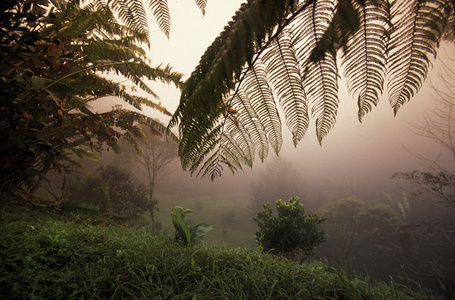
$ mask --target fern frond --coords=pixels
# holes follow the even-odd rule
[[[238,113],[236,117],[239,122],[245,127],[248,133],[251,137],[253,148],[253,152],[258,152],[259,158],[263,161],[267,157],[269,150],[269,144],[265,130],[263,125],[260,120],[258,115],[252,105],[251,100],[248,95],[243,89],[239,89],[235,94],[232,99],[232,106],[234,110]]]
[[[147,16],[142,0],[111,0],[109,3],[112,10],[118,13],[119,19],[127,26],[131,28],[135,31],[140,32],[144,34],[149,37],[148,25]]]
[[[277,154],[282,145],[281,120],[281,111],[293,136],[294,146],[302,139],[308,127],[310,116],[316,119],[316,134],[320,143],[333,127],[336,121],[339,102],[338,93],[338,71],[337,58],[340,53],[349,91],[357,98],[359,120],[376,106],[383,91],[385,78],[389,79],[388,88],[392,105],[395,111],[421,87],[430,63],[428,56],[436,54],[436,46],[449,26],[453,26],[453,0],[337,0],[317,0],[295,1],[253,0],[244,3],[225,29],[203,55],[199,64],[185,84],[179,105],[169,126],[178,124],[182,141],[181,153],[184,157],[184,165],[201,175],[213,178],[219,176],[226,164],[232,172],[250,164],[257,151],[262,161],[266,157],[270,145]],[[216,133],[212,138],[208,138],[213,129]]]
[[[279,102],[285,116],[287,125],[293,136],[294,147],[302,139],[306,132],[309,123],[307,101],[305,92],[302,83],[301,72],[299,67],[299,63],[296,57],[294,48],[291,41],[291,33],[286,29],[275,38],[270,46],[263,54],[262,59],[266,67],[267,77],[273,90],[277,93]]]
[[[452,42],[455,41],[455,1],[453,0],[448,0],[450,1],[446,1],[446,4],[444,10],[444,15],[448,16],[447,18],[443,20],[444,33],[443,38],[446,41]]]
[[[278,111],[274,100],[273,93],[268,83],[265,68],[259,61],[252,67],[246,75],[242,85],[249,97],[250,98],[252,107],[256,112],[267,133],[268,131],[268,139],[277,155],[281,149],[282,143],[281,123]]]
[[[330,130],[335,124],[339,101],[338,96],[337,69],[335,57],[335,53],[327,53],[322,61],[316,63],[310,62],[307,67],[306,73],[304,77],[304,84],[306,88],[308,98],[310,102],[311,111],[312,115],[316,117],[316,134],[320,143],[322,143],[322,139],[328,134]]]
[[[221,164],[219,153],[219,148],[218,148],[222,133],[223,128],[220,124],[204,135],[200,137],[201,139],[200,147],[194,148],[189,145],[187,140],[181,140],[179,147],[179,153],[182,158],[182,166],[184,170],[188,170],[192,173],[198,171],[198,177],[204,169],[199,167],[207,158],[212,153],[213,168],[214,167]]]
[[[379,99],[379,95],[382,94],[386,69],[386,47],[388,40],[388,8],[387,3],[374,0],[365,1],[364,6],[360,5],[355,6],[360,16],[360,28],[353,34],[349,46],[342,56],[342,63],[349,91],[358,97],[358,117],[360,122],[364,115],[372,110],[373,106],[377,106]]]
[[[241,148],[241,144],[245,142],[244,137],[241,131],[238,131],[239,127],[231,127],[227,132],[227,134],[223,134],[220,144],[222,155],[222,161],[229,166],[230,170],[243,170],[242,165],[252,165],[252,158],[249,151],[244,152],[245,149],[249,150],[248,144],[245,148]]]
[[[303,70],[303,85],[305,89],[312,116],[316,118],[316,134],[320,143],[322,143],[322,139],[326,136],[335,123],[338,106],[338,93],[336,54],[334,49],[327,48],[325,52],[315,61],[312,56],[314,50],[328,29],[336,8],[333,1],[319,1],[309,6],[307,10],[300,15],[291,26],[295,31],[295,37],[293,43],[297,47],[296,55],[297,59],[302,63]]]
[[[430,64],[430,55],[436,57],[436,48],[443,33],[442,25],[444,17],[444,6],[446,1],[434,1],[424,1],[402,2],[394,8],[393,13],[399,18],[391,35],[391,45],[389,59],[389,83],[388,87],[391,106],[396,114],[401,106],[417,93],[426,77]]]
[[[225,133],[222,138],[221,143],[223,151],[223,155],[227,156],[226,152],[229,152],[232,158],[228,161],[235,163],[239,169],[242,169],[242,164],[252,167],[254,159],[255,152],[252,138],[245,127],[241,124],[235,116],[228,115],[225,126]]]
[[[168,38],[169,38],[171,26],[171,21],[167,0],[148,0],[149,6],[156,21],[159,27],[165,34]]]
[[[195,2],[198,7],[201,11],[203,15],[205,15],[207,4],[207,0],[195,0]]]

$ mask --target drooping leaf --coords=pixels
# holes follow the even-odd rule
[[[160,29],[164,32],[167,37],[169,38],[171,26],[171,21],[167,0],[148,0],[149,4],[149,6],[158,25]]]
[[[293,142],[295,147],[305,134],[309,124],[308,113],[308,107],[307,98],[302,81],[300,67],[291,38],[291,31],[285,30],[278,35],[273,41],[268,49],[264,53],[262,58],[266,66],[266,70],[272,89],[277,93],[279,102],[284,114],[288,126],[293,136]]]
[[[205,15],[207,3],[207,0],[195,0],[195,2],[198,7],[201,11],[203,15]]]
[[[191,236],[191,240],[194,240],[201,237],[206,234],[212,230],[214,225],[212,224],[201,223],[192,227],[190,230]]]
[[[232,171],[241,170],[243,165],[251,166],[252,159],[257,153],[262,160],[267,156],[270,145],[277,154],[282,144],[281,121],[283,117],[292,134],[294,146],[302,139],[312,119],[315,123],[317,136],[320,143],[336,123],[339,101],[338,93],[339,65],[337,59],[341,58],[341,69],[346,77],[349,91],[357,98],[359,120],[377,104],[387,81],[391,104],[395,112],[419,90],[426,76],[430,63],[430,56],[434,56],[439,42],[453,25],[454,0],[409,1],[365,0],[318,0],[294,1],[252,0],[242,5],[220,35],[204,53],[199,64],[185,84],[179,105],[169,125],[171,127],[178,124],[181,138],[180,153],[183,168],[203,177],[215,178],[221,175],[225,165]]]
[[[389,49],[389,81],[388,88],[390,97],[389,101],[396,114],[401,106],[417,93],[425,80],[430,64],[430,56],[436,57],[436,49],[443,33],[443,27],[444,21],[447,17],[444,12],[446,6],[449,5],[448,1],[437,1],[423,1],[401,2],[392,7],[392,15],[397,18],[394,29],[391,33],[391,39]],[[452,7],[453,12],[453,2]]]
[[[350,45],[343,54],[342,59],[344,74],[347,80],[348,89],[357,96],[358,106],[358,116],[359,120],[375,106],[379,103],[379,97],[383,91],[384,80],[386,69],[386,47],[388,39],[388,13],[390,8],[387,2],[373,0],[371,1],[365,1],[364,5],[357,5],[356,8],[360,17],[360,24],[359,28],[352,37],[352,40]]]

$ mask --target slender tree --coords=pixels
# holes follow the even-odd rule
[[[426,138],[431,142],[441,147],[441,149],[447,153],[450,158],[442,160],[438,157],[434,158],[430,157],[426,157],[417,153],[411,153],[428,167],[436,171],[444,170],[449,171],[446,166],[449,165],[453,168],[453,164],[455,161],[455,70],[450,68],[455,64],[455,59],[452,57],[454,48],[452,48],[450,53],[445,53],[445,59],[440,71],[435,81],[430,80],[430,84],[433,95],[434,106],[431,110],[424,112],[422,121],[409,123],[409,129],[414,133],[419,136]]]
[[[140,181],[145,178],[150,206],[149,210],[152,224],[152,229],[156,230],[155,212],[157,209],[158,200],[154,198],[156,186],[169,176],[175,169],[174,163],[178,157],[177,154],[177,143],[163,138],[153,131],[150,131],[148,127],[142,126],[144,136],[141,140],[137,141],[133,149],[133,145],[125,143],[125,147],[122,156],[126,157],[125,162],[131,173],[135,175]]]
[[[450,63],[443,66],[441,71],[438,75],[438,84],[431,84],[434,95],[433,99],[435,104],[433,108],[423,114],[423,119],[418,122],[410,123],[409,129],[417,135],[425,138],[434,144],[440,147],[441,153],[436,157],[429,157],[415,152],[411,152],[412,155],[421,161],[426,168],[425,170],[416,170],[409,172],[398,172],[394,174],[394,178],[399,179],[404,179],[415,184],[413,195],[417,198],[423,198],[425,203],[435,206],[441,207],[445,210],[455,214],[455,174],[453,169],[455,161],[455,87],[454,83],[455,77],[455,71],[449,68]],[[455,61],[450,55],[447,55],[448,61],[453,62]]]

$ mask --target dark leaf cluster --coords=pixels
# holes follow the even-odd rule
[[[255,235],[256,241],[263,251],[287,257],[293,259],[300,260],[309,258],[314,252],[315,247],[324,241],[324,231],[318,228],[319,224],[323,223],[325,219],[321,218],[314,214],[307,216],[305,214],[305,210],[298,197],[289,199],[287,202],[280,200],[276,200],[276,206],[277,212],[275,217],[272,209],[269,204],[264,204],[264,210],[258,213],[253,220],[258,224],[259,228]]]
[[[94,2],[81,7],[78,1],[21,0],[2,2],[0,38],[0,132],[2,137],[0,144],[0,191],[10,193],[22,190],[33,192],[39,182],[50,169],[62,171],[75,164],[74,154],[93,157],[95,153],[104,149],[118,151],[117,140],[123,137],[130,141],[143,134],[136,124],[145,123],[158,132],[170,134],[162,125],[140,114],[117,107],[105,113],[97,113],[91,110],[90,102],[106,96],[116,96],[139,109],[144,105],[151,107],[169,115],[168,111],[158,103],[129,92],[126,86],[103,77],[103,73],[110,72],[126,77],[152,98],[156,98],[155,92],[147,85],[146,80],[158,80],[181,87],[181,74],[174,72],[168,67],[150,67],[144,51],[135,44],[147,41],[147,37],[142,31],[120,24],[107,4],[103,2]]]

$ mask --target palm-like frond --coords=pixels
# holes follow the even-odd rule
[[[387,20],[389,19],[389,7],[388,3],[375,0],[365,1],[364,6],[358,4],[355,9],[359,12],[360,20],[359,28],[352,37],[351,44],[343,54],[342,59],[344,70],[344,74],[347,80],[348,89],[357,96],[358,106],[358,116],[359,120],[375,106],[379,103],[379,97],[383,91],[384,79],[386,71],[386,47],[388,40],[388,32],[389,28]]]
[[[112,9],[117,12],[120,20],[122,22],[127,26],[131,28],[136,31],[140,32],[148,36],[149,36],[147,14],[142,0],[112,0],[110,3]],[[166,31],[163,30],[167,35]]]
[[[297,45],[297,58],[303,68],[302,79],[302,83],[305,88],[311,110],[312,116],[316,116],[316,133],[320,143],[327,134],[335,122],[338,105],[337,90],[338,92],[337,77],[336,54],[333,49],[329,49],[317,60],[311,59],[314,51],[328,29],[335,10],[335,6],[333,1],[321,1],[314,2],[301,14],[297,17],[291,26],[294,26],[295,37],[294,44]]]
[[[304,136],[309,123],[308,112],[307,97],[302,82],[300,67],[292,42],[291,32],[287,31],[282,31],[273,42],[270,47],[265,51],[262,58],[266,66],[266,70],[270,83],[277,93],[279,102],[284,112],[286,118],[286,122],[293,135],[293,142],[295,146]]]
[[[281,129],[281,123],[278,111],[274,101],[273,93],[268,84],[264,64],[263,66],[260,61],[248,71],[244,80],[243,85],[250,98],[250,102],[252,107],[260,118],[265,130],[268,134],[268,138],[276,154],[278,154],[281,149],[282,142]]]
[[[195,0],[195,2],[198,7],[201,11],[204,16],[205,14],[207,4],[207,0]]]
[[[56,23],[42,30],[42,34],[52,36],[58,32],[59,46],[47,43],[44,49],[45,55],[59,57],[59,63],[50,64],[47,72],[41,71],[41,76],[50,80],[46,87],[50,92],[58,84],[73,88],[71,92],[65,93],[65,98],[60,100],[66,109],[77,109],[85,114],[90,115],[87,103],[101,97],[112,95],[118,96],[128,103],[140,110],[144,105],[153,108],[167,115],[171,115],[162,105],[147,98],[133,95],[123,85],[101,77],[99,72],[114,72],[127,78],[131,81],[140,89],[152,97],[159,98],[144,80],[159,80],[165,83],[172,83],[181,88],[181,74],[173,71],[169,66],[152,68],[144,50],[133,42],[144,41],[144,36],[130,28],[117,22],[109,7],[101,1],[89,4],[82,8],[78,6],[79,0],[73,0],[56,2]]]
[[[282,145],[281,121],[283,117],[293,136],[294,146],[303,138],[312,116],[316,124],[316,134],[320,142],[335,124],[339,102],[338,95],[338,56],[350,91],[357,98],[359,120],[377,104],[387,78],[391,104],[395,111],[417,92],[425,78],[430,62],[430,57],[436,54],[436,47],[453,20],[454,0],[399,0],[392,2],[385,0],[318,0],[294,1],[252,0],[244,3],[225,29],[206,51],[192,75],[185,84],[179,105],[169,126],[179,125],[181,139],[180,152],[183,167],[201,176],[218,177],[226,164],[233,171],[242,169],[242,165],[250,166],[257,152],[262,161],[267,155],[270,145],[277,154]]]
[[[148,4],[159,27],[166,35],[168,37],[169,37],[171,25],[171,21],[170,16],[167,0],[148,0]]]
[[[243,89],[239,89],[232,98],[231,104],[236,114],[236,121],[240,123],[245,129],[246,127],[247,132],[250,137],[252,142],[249,146],[249,156],[251,156],[251,160],[252,162],[256,151],[258,154],[262,162],[267,156],[269,151],[269,144],[265,130],[263,125],[259,118],[259,116],[256,111],[251,104],[251,100],[247,93]]]
[[[443,34],[443,27],[444,21],[447,17],[444,12],[447,1],[436,1],[417,1],[400,3],[393,8],[392,13],[397,19],[394,29],[391,34],[389,65],[389,86],[390,102],[396,114],[400,107],[418,92],[424,81],[430,64],[430,60],[429,55],[436,56],[436,48]]]

